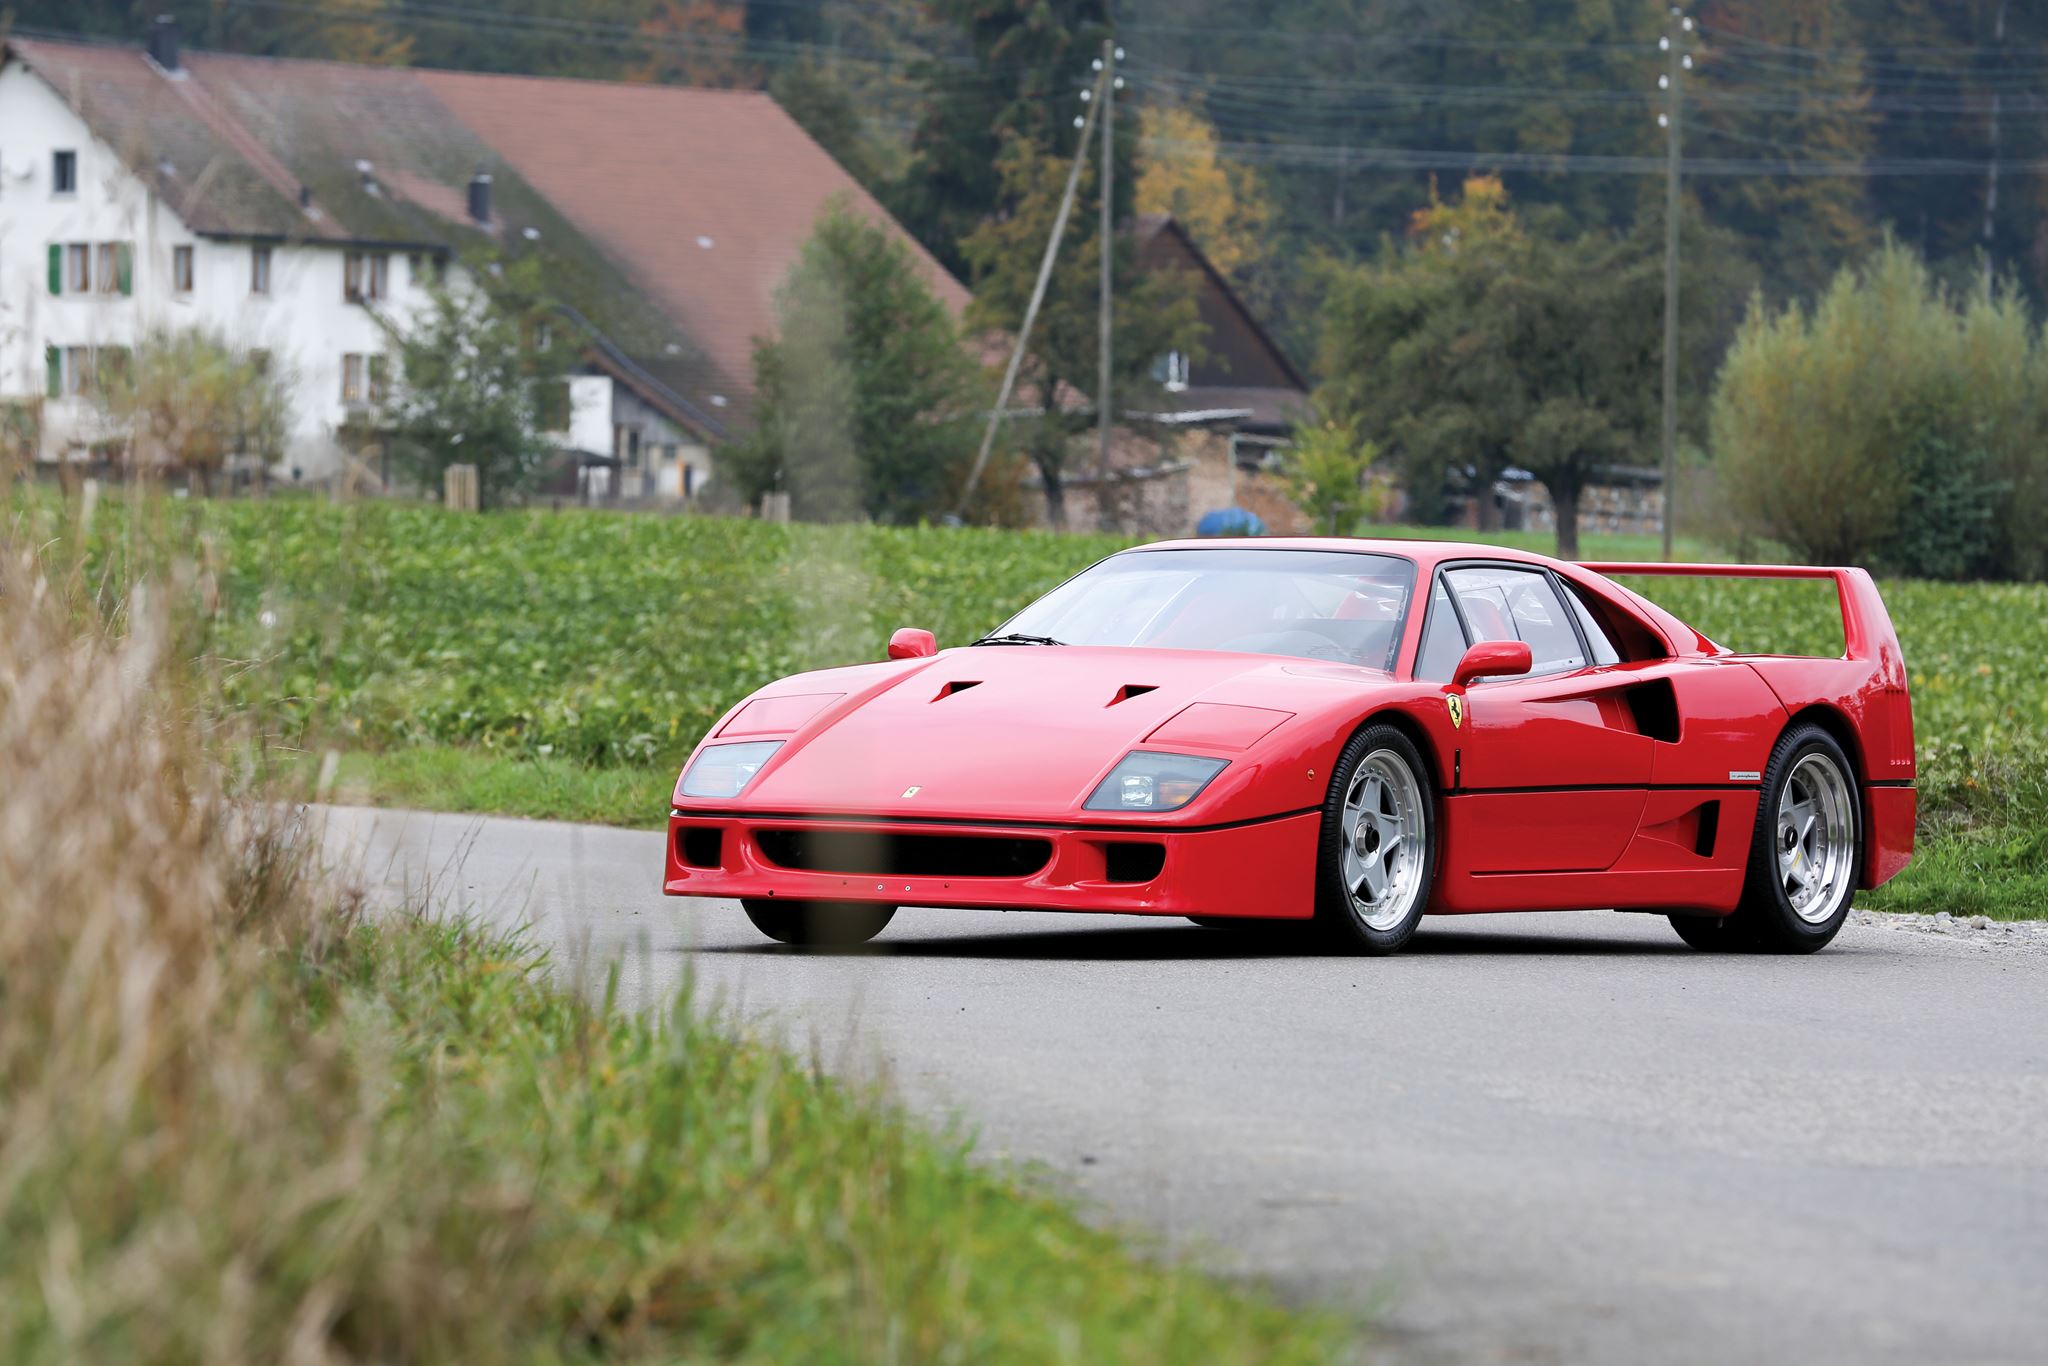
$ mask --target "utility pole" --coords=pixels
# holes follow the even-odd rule
[[[1674,559],[1674,531],[1677,503],[1676,428],[1680,258],[1680,188],[1682,153],[1682,73],[1692,67],[1691,55],[1683,50],[1694,21],[1672,5],[1662,46],[1667,56],[1667,69],[1660,81],[1666,92],[1666,111],[1659,117],[1667,132],[1667,178],[1665,202],[1665,297],[1662,387],[1662,549],[1665,562]]]
[[[1112,76],[1104,66],[1092,91],[1084,91],[1081,97],[1089,102],[1088,113],[1074,120],[1081,131],[1056,218],[1049,235],[1034,286],[994,405],[990,411],[984,435],[954,513],[963,518],[991,453],[994,439],[1022,364],[1031,331],[1045,294],[1074,200],[1080,172],[1088,154],[1090,135],[1098,109],[1102,109]],[[1050,394],[1044,397],[1049,407],[1053,400]]]
[[[1105,38],[1097,65],[1102,74],[1100,174],[1100,267],[1098,337],[1098,392],[1097,512],[1099,530],[1116,531],[1120,520],[1111,485],[1111,445],[1114,414],[1112,364],[1114,217],[1114,121],[1115,93],[1122,83],[1115,75],[1115,65],[1121,53],[1113,38]]]

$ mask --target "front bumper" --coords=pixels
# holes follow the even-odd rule
[[[916,906],[1305,920],[1313,913],[1318,814],[1312,810],[1249,823],[1187,829],[920,822],[675,813],[670,817],[664,892],[674,896],[846,901]],[[966,847],[961,841],[982,841],[977,850],[1032,846],[1031,872],[922,871],[952,861],[944,851]],[[1049,845],[1039,863],[1035,846]]]

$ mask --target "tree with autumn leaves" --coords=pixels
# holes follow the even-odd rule
[[[1330,271],[1322,338],[1323,402],[1329,414],[1383,444],[1400,471],[1421,520],[1441,520],[1452,495],[1474,500],[1480,527],[1498,526],[1492,486],[1510,466],[1527,470],[1547,489],[1556,512],[1558,554],[1577,556],[1579,494],[1613,465],[1654,465],[1660,414],[1663,288],[1660,224],[1648,218],[1628,235],[1595,231],[1563,236],[1517,215],[1499,179],[1474,176],[1455,200],[1433,196],[1412,218],[1407,242],[1370,263]],[[1684,301],[1681,343],[1689,412],[1697,411],[1721,321],[1698,297]],[[1687,285],[1702,294],[1729,295],[1739,284],[1738,267],[1723,243],[1691,224],[1686,234],[1697,264]]]

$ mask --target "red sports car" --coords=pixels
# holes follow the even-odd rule
[[[1837,934],[1857,888],[1881,885],[1910,860],[1915,809],[1913,732],[1903,655],[1872,579],[1859,568],[1575,563],[1479,545],[1336,539],[1174,541],[1127,550],[1095,563],[971,646],[939,651],[928,631],[898,630],[886,661],[805,673],[768,685],[726,714],[698,746],[674,789],[664,888],[670,895],[737,898],[762,932],[789,944],[853,943],[875,935],[900,905],[1182,915],[1206,925],[1309,921],[1335,944],[1369,954],[1401,948],[1425,913],[1606,908],[1663,913],[1693,947],[1815,951]],[[1838,591],[1846,649],[1840,658],[1731,654],[1607,573],[1832,579]]]

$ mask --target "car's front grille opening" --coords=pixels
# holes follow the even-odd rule
[[[677,833],[678,856],[683,865],[702,868],[717,868],[722,864],[722,830],[717,827],[681,827]]]
[[[879,831],[763,829],[753,832],[762,856],[777,866],[796,870],[886,876],[1025,877],[1042,870],[1052,855],[1052,841],[1043,838],[966,835],[906,834]]]
[[[1151,842],[1118,842],[1105,845],[1106,881],[1117,883],[1146,883],[1158,877],[1163,868],[1165,849],[1163,844]]]

